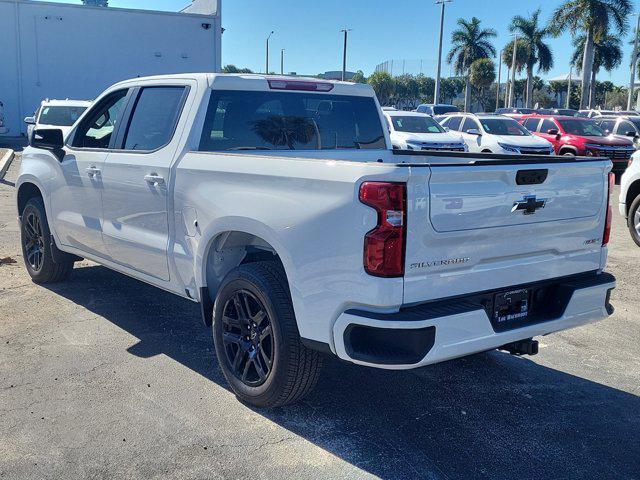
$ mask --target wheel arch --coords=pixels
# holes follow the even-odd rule
[[[242,264],[268,260],[279,264],[282,268],[288,285],[290,286],[291,261],[284,248],[272,232],[265,225],[253,225],[253,228],[245,224],[244,226],[220,228],[207,237],[209,241],[201,242],[202,250],[196,257],[198,263],[196,267],[198,284],[200,288],[200,300],[204,323],[210,326],[212,318],[211,314],[214,301],[221,283],[230,270]]]
[[[640,178],[629,185],[626,194],[625,201],[626,215],[628,216],[631,205],[637,196],[640,195]]]
[[[557,154],[562,155],[570,151],[571,152],[576,156],[578,156],[578,150],[576,147],[568,145],[563,145],[559,150]]]
[[[44,194],[44,190],[38,182],[31,178],[27,178],[20,182],[16,187],[16,204],[18,215],[21,215],[27,203],[30,198],[38,197],[42,199],[45,206],[45,210],[48,215],[47,203]]]

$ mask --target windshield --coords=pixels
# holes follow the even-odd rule
[[[432,118],[428,116],[419,116],[390,116],[393,124],[394,130],[402,132],[419,133],[443,133],[445,130]]]
[[[372,97],[265,91],[230,91],[218,90],[211,94],[200,144],[200,151],[245,150],[297,150],[342,149],[386,149],[386,144],[380,114]]]
[[[83,106],[44,106],[38,119],[38,123],[47,125],[66,126],[72,126],[75,122],[87,108]]]
[[[437,105],[433,107],[433,111],[434,115],[443,115],[447,113],[458,112],[459,112],[459,110],[456,106],[450,105]]]
[[[563,120],[559,120],[559,122],[567,134],[586,136],[605,136],[604,131],[592,120],[579,120],[565,119]]]
[[[489,134],[509,136],[529,136],[530,134],[528,130],[527,130],[516,121],[512,119],[488,119],[478,118],[484,130]]]

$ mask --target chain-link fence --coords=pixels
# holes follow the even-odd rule
[[[435,77],[437,64],[437,59],[390,59],[378,64],[375,68],[375,72],[384,72],[388,73],[392,76],[400,76],[404,74],[421,75]],[[442,70],[442,75],[445,76],[449,74],[448,66],[443,63]]]

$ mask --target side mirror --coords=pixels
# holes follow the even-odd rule
[[[444,127],[442,128],[446,131],[444,132],[449,132],[450,130],[450,128],[448,127]]]
[[[477,129],[470,129],[465,132],[465,133],[478,136],[481,136],[481,132]]]
[[[25,117],[24,120],[25,124],[31,125],[35,125],[36,121],[35,120],[35,116],[27,116],[29,117]]]
[[[35,129],[31,138],[30,145],[35,148],[39,148],[52,151],[59,161],[62,161],[64,154],[63,146],[64,146],[63,132],[59,129]]]
[[[635,131],[627,131],[625,134],[625,136],[634,138],[637,135]]]
[[[547,134],[552,135],[558,135],[559,133],[558,129],[548,129],[547,132]]]

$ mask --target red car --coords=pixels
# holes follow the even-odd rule
[[[593,156],[606,157],[612,160],[614,173],[623,173],[635,149],[632,140],[608,135],[591,119],[577,117],[544,115],[526,115],[518,121],[534,134],[552,142],[556,155],[585,156]]]

